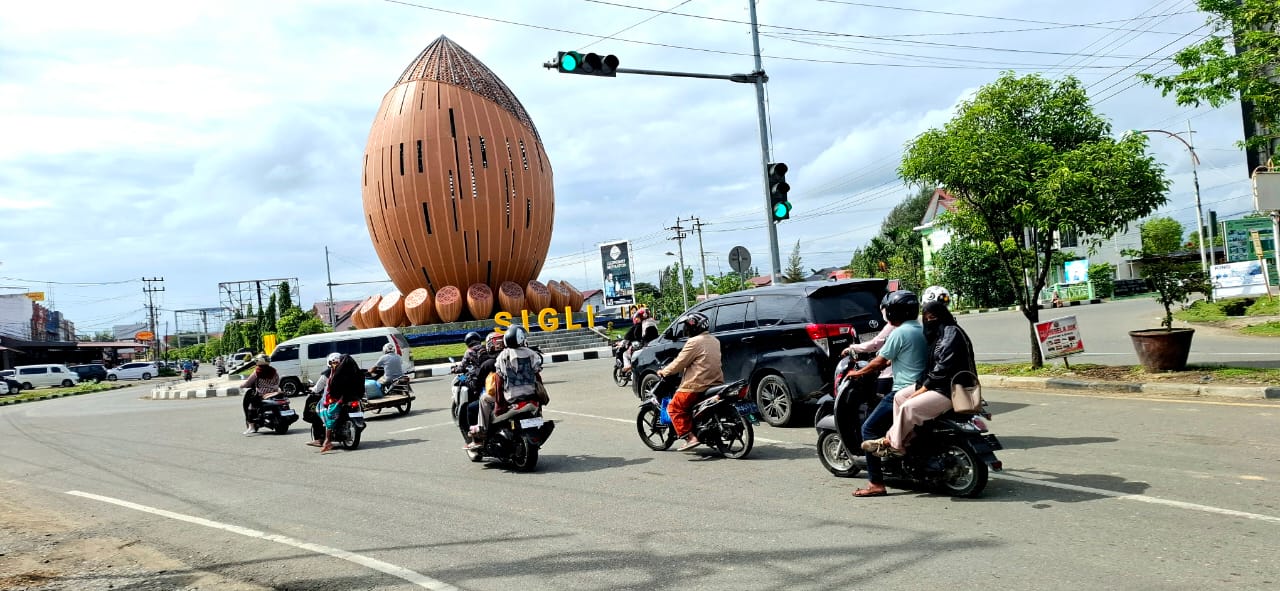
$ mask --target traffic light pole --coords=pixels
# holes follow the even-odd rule
[[[768,133],[767,118],[764,95],[764,84],[767,79],[763,74],[763,70],[759,40],[756,6],[756,0],[748,0],[753,47],[755,72],[761,74],[754,78],[757,102],[758,122],[760,132],[764,201],[771,259],[771,283],[775,285],[780,281],[781,267],[776,226],[771,208],[771,192],[769,179],[770,145]]]

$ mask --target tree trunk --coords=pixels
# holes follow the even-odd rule
[[[1036,332],[1035,324],[1038,322],[1039,308],[1038,302],[1033,302],[1024,305],[1023,312],[1029,323],[1030,340],[1031,348],[1031,365],[1033,369],[1040,369],[1043,365],[1043,359],[1042,354],[1038,345],[1038,336]]]

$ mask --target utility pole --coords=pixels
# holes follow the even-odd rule
[[[209,335],[207,319],[207,313],[205,310],[201,310],[201,314],[203,329],[204,337],[203,342],[206,343],[208,342]]]
[[[756,5],[756,0],[748,0],[755,70],[754,84],[756,92],[758,121],[761,145],[761,156],[764,200],[771,259],[771,280],[773,285],[778,285],[781,272],[781,265],[776,226],[771,208],[772,203],[769,176],[769,164],[771,159],[764,91],[764,85],[767,80],[763,70],[759,39]]]
[[[328,315],[330,327],[336,327],[336,321],[335,317],[333,293],[332,289],[333,285],[330,268],[329,252],[326,244],[325,249],[325,255],[328,295]]]
[[[692,228],[697,232],[699,249],[704,299],[709,297],[705,257],[705,252],[703,247],[702,230],[703,223],[696,216],[692,218],[694,223]]]
[[[1205,225],[1201,202],[1200,188],[1198,178],[1197,166],[1199,162],[1194,151],[1194,138],[1190,120],[1187,120],[1187,128],[1188,148],[1192,155],[1192,167],[1196,209],[1197,231],[1202,272],[1208,275],[1210,271],[1210,264],[1206,253],[1205,234]]]
[[[164,279],[160,277],[147,278],[143,277],[144,286],[143,291],[147,299],[147,304],[149,324],[149,328],[152,335],[152,355],[154,360],[159,360],[160,350],[160,336],[157,331],[158,327],[156,314],[157,310],[154,299],[154,294],[165,291],[163,286],[158,287],[155,285],[163,283]]]
[[[674,226],[665,229],[675,231],[675,236],[669,239],[678,241],[678,257],[679,277],[682,290],[682,301],[685,309],[689,308],[687,283],[685,278],[682,242],[688,235],[684,232],[684,228],[680,225],[682,220],[678,217]]]

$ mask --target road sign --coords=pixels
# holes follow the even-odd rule
[[[140,331],[134,335],[134,341],[149,341],[154,339],[155,337],[154,333],[150,331]]]
[[[1084,346],[1077,323],[1076,316],[1073,315],[1052,320],[1036,323],[1035,327],[1038,343],[1041,349],[1044,359],[1053,359],[1084,352]]]
[[[29,292],[25,295],[33,301],[45,301],[45,292]]]
[[[729,264],[734,271],[740,274],[744,274],[750,269],[751,263],[751,256],[748,250],[741,246],[736,246],[729,252]]]

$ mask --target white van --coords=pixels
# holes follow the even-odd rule
[[[411,374],[413,370],[410,347],[406,338],[395,328],[382,327],[376,328],[325,333],[302,336],[280,343],[271,354],[271,364],[281,376],[281,389],[291,396],[305,384],[315,382],[326,367],[326,357],[334,352],[352,356],[361,369],[368,370],[381,356],[383,347],[388,343],[395,345],[395,353],[401,356],[402,372]]]
[[[78,384],[80,376],[62,364],[42,364],[36,365],[18,366],[14,368],[15,372],[14,379],[22,384],[24,390],[32,389],[46,386],[57,387],[69,387]]]

